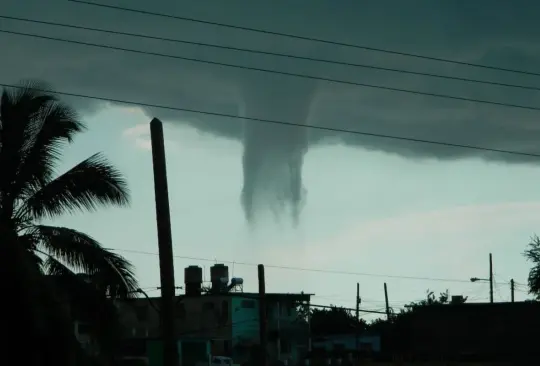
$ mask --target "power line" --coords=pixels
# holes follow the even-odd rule
[[[334,309],[336,308],[348,311],[356,311],[356,309],[349,308],[338,306],[328,305],[324,305],[310,304],[309,306],[311,307],[325,309]],[[385,314],[387,313],[383,311],[371,310],[363,309],[359,309],[359,312],[367,313],[380,314]]]
[[[536,76],[540,76],[540,73],[508,68],[499,67],[466,62],[424,55],[360,45],[335,41],[312,37],[280,32],[223,23],[194,18],[161,13],[142,10],[79,0],[68,0],[69,2],[95,6],[105,8],[153,16],[186,21],[196,23],[223,27],[246,31],[295,39],[332,45],[390,54],[421,59],[446,63],[485,69]]]
[[[0,18],[24,22],[54,26],[89,31],[153,40],[206,47],[233,51],[272,56],[337,65],[361,68],[414,75],[481,84],[503,87],[515,88],[536,91],[540,91],[540,87],[505,83],[476,79],[451,76],[400,69],[383,67],[373,65],[363,64],[310,57],[267,51],[214,44],[190,41],[174,38],[152,36],[140,33],[135,33],[119,31],[101,28],[81,26],[69,24],[45,21],[33,19],[1,15]]]
[[[180,56],[160,53],[156,52],[144,51],[127,48],[87,42],[40,35],[36,34],[5,30],[1,29],[0,33],[9,34],[46,40],[80,45],[139,54],[174,59],[219,66],[274,74],[310,80],[315,80],[366,88],[397,92],[409,94],[461,101],[505,107],[529,110],[540,111],[539,107],[507,103],[442,94],[399,88],[350,81],[319,77],[311,75],[288,72],[240,65]]]
[[[372,277],[401,279],[410,280],[419,280],[443,282],[470,283],[470,280],[465,280],[444,278],[422,277],[378,274],[362,272],[355,272],[339,270],[331,270],[311,268],[306,268],[291,266],[265,264],[265,268],[269,268],[307,272],[335,274]],[[145,251],[125,249],[107,248],[109,250],[136,254],[157,256],[157,253]],[[215,262],[219,261],[215,258],[209,258],[197,257],[174,255],[175,258],[197,261]],[[248,262],[244,262],[225,260],[219,260],[222,263],[234,263],[235,265],[256,266],[259,264]]]
[[[332,132],[346,133],[363,136],[387,139],[443,146],[506,154],[531,157],[540,158],[540,154],[515,151],[483,147],[479,146],[444,142],[390,135],[366,132],[353,130],[312,125],[306,125],[297,123],[252,117],[244,117],[230,114],[206,111],[185,108],[173,107],[164,105],[111,98],[101,97],[82,94],[77,93],[61,92],[46,89],[34,88],[34,90],[47,93],[51,93],[60,95],[123,104],[151,108],[185,112],[204,115],[246,120],[255,122],[272,124],[291,127],[300,127]],[[26,86],[4,83],[0,82],[0,86],[11,88],[15,88],[24,89]]]

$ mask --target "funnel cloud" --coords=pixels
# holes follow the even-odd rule
[[[302,169],[304,157],[308,148],[308,129],[304,127],[307,123],[313,89],[310,85],[300,89],[299,84],[289,85],[275,85],[270,83],[264,86],[247,84],[244,88],[245,116],[251,118],[265,118],[278,114],[285,114],[300,126],[279,126],[247,120],[245,124],[243,140],[244,149],[243,154],[243,186],[241,194],[241,201],[247,222],[253,225],[257,222],[257,216],[265,211],[272,211],[278,218],[283,214],[288,214],[294,225],[298,224],[300,214],[306,191],[302,183]],[[299,100],[298,96],[303,94],[304,98]]]

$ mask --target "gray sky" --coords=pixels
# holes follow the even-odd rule
[[[151,115],[166,121],[176,254],[194,257],[271,262],[276,264],[406,276],[467,278],[486,270],[487,253],[492,250],[503,282],[511,276],[524,283],[528,266],[520,255],[535,227],[536,208],[540,203],[535,183],[540,176],[535,159],[481,153],[476,151],[332,133],[322,134],[308,130],[309,147],[300,166],[306,192],[299,229],[277,228],[270,218],[253,233],[248,230],[240,207],[244,121],[159,110],[130,109],[72,99],[92,128],[77,144],[65,163],[71,163],[97,150],[104,150],[127,173],[134,190],[134,206],[128,211],[110,211],[83,218],[65,218],[65,223],[90,232],[110,247],[156,252],[152,185],[146,126]],[[41,78],[60,91],[263,118],[525,152],[540,152],[536,145],[540,131],[537,112],[455,101],[296,78],[1,34],[4,50],[0,75],[1,83],[13,83],[23,78]],[[532,1],[367,1],[226,1],[151,1],[113,1],[118,5],[209,20],[488,65],[539,72],[539,28],[534,26],[540,5]],[[49,0],[46,8],[40,0],[15,1],[5,0],[2,14],[43,20],[365,64],[540,87],[540,77],[504,73],[275,37],[76,4],[61,0]],[[1,19],[0,28],[149,51],[370,84],[540,107],[537,92],[234,52],[29,24]],[[302,272],[268,269],[271,290],[314,292],[335,300],[352,298],[356,280],[371,298],[381,299],[382,278]],[[482,292],[482,284],[429,282],[387,279],[397,300],[415,300],[425,289]],[[260,156],[275,155],[291,132],[283,127],[275,127],[258,145]],[[142,284],[157,285],[157,261],[150,256],[125,254],[136,262]],[[254,268],[235,266],[235,271],[254,282]],[[182,282],[181,267],[194,261],[178,260],[178,282]]]

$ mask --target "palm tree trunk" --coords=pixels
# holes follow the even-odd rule
[[[76,340],[67,314],[63,314],[60,306],[56,302],[52,291],[48,291],[50,287],[36,265],[29,260],[28,255],[9,231],[0,229],[0,268],[1,278],[6,280],[0,281],[0,291],[4,296],[4,314],[8,314],[6,318],[8,339],[6,353],[2,353],[6,359],[17,360],[19,364],[34,366],[54,365],[59,366],[70,366],[74,365],[75,344]]]

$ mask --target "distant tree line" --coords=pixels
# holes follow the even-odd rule
[[[450,297],[448,289],[437,296],[433,291],[429,290],[426,293],[426,298],[415,302],[411,302],[407,304],[397,312],[392,311],[390,322],[385,318],[378,318],[368,322],[362,318],[357,319],[355,315],[351,310],[337,306],[332,306],[329,308],[313,308],[309,309],[311,335],[316,336],[338,334],[344,334],[356,332],[362,332],[370,330],[378,330],[406,314],[413,312],[418,309],[427,306],[438,306],[450,303]],[[307,305],[304,305],[299,308],[300,320],[306,322],[308,313]],[[460,301],[464,302],[468,299],[465,297]]]
[[[323,309],[315,308],[309,309],[311,334],[316,336],[321,335],[341,334],[350,333],[358,331],[379,330],[403,316],[426,306],[437,306],[449,304],[451,299],[448,290],[442,292],[437,296],[432,290],[427,290],[425,298],[419,301],[410,302],[402,307],[398,312],[392,311],[390,322],[384,317],[378,318],[368,322],[362,318],[358,319],[352,311],[338,306],[333,306]],[[528,279],[528,292],[534,298],[525,301],[540,301],[540,236],[534,235],[523,254],[532,265],[529,272]],[[299,306],[299,320],[306,322],[308,313],[307,305]],[[465,303],[467,299],[465,296],[461,301]]]

